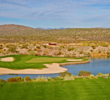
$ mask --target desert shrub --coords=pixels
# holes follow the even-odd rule
[[[88,76],[95,77],[93,76],[95,75],[91,74]]]
[[[69,46],[68,51],[73,51],[74,50],[73,46],[72,48],[70,47]]]
[[[10,46],[8,50],[8,51],[12,52],[16,52],[16,48],[18,47],[14,46]]]
[[[10,78],[6,81],[9,82],[20,82],[21,81],[21,77],[13,77],[15,78]]]
[[[63,77],[63,79],[66,75],[71,76],[71,73],[67,72],[61,72],[59,76]]]
[[[88,76],[92,73],[91,72],[87,71],[79,71],[79,74],[77,75],[82,76]]]
[[[103,76],[103,73],[98,73],[97,76]]]
[[[52,80],[51,79],[51,77],[48,77],[48,81]]]
[[[90,46],[94,49],[97,47],[95,46]]]
[[[48,81],[55,81],[62,80],[58,78],[60,77],[56,77],[48,79]]]
[[[98,79],[98,77],[96,76],[94,76],[93,79]]]
[[[84,77],[81,79],[85,80],[88,78]]]
[[[64,80],[74,80],[74,78],[75,77],[71,76],[66,75],[64,78]]]
[[[22,76],[21,81],[24,81],[24,78]]]
[[[42,48],[40,46],[36,46],[37,50],[38,49]]]
[[[29,55],[34,56],[36,55],[36,52],[35,51],[31,51],[30,50]]]
[[[0,78],[0,82],[7,82],[5,80],[1,79]]]
[[[109,74],[104,74],[104,76],[103,74],[104,78],[108,79],[109,78]]]
[[[15,77],[16,81],[19,82],[21,81],[21,77]]]
[[[59,80],[63,80],[63,77],[59,76],[57,76]]]
[[[45,48],[47,48],[47,46],[45,45],[41,45]]]
[[[88,76],[88,79],[92,79],[92,77],[90,76]]]
[[[0,53],[3,53],[5,51],[2,49],[0,49]]]
[[[20,47],[23,49],[26,48],[24,49],[28,49],[28,44],[24,44]]]
[[[25,79],[27,81],[31,81],[31,78],[28,76],[26,76]]]
[[[45,77],[39,77],[35,80],[38,81],[47,81],[49,80]]]
[[[108,73],[109,74],[109,78],[110,78],[110,74]]]
[[[56,81],[60,80],[59,79],[59,77],[52,78]]]
[[[16,78],[10,78],[6,81],[9,82],[17,82]]]
[[[60,50],[57,55],[61,55],[62,53]]]

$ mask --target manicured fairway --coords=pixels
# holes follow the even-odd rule
[[[47,82],[39,82],[21,83],[0,83],[0,100],[110,100],[110,79],[94,79],[90,80],[76,79],[77,80],[69,81],[65,81]]]
[[[42,64],[46,64],[53,63],[58,63],[69,62],[65,60],[70,59],[75,59],[73,58],[68,58],[54,57],[40,56],[36,56],[22,55],[13,55],[11,56],[6,56],[9,57],[14,57],[15,59],[15,61],[13,62],[4,62],[0,61],[0,67],[8,68],[13,69],[19,69],[34,68],[44,68],[47,67]],[[84,59],[82,60],[86,60],[88,59]],[[0,58],[2,58],[1,56]]]
[[[52,57],[54,58],[50,57],[52,58],[48,57],[38,57],[40,58],[36,57],[38,58],[33,58],[30,60],[26,62],[29,63],[45,63],[43,62],[47,63],[56,62],[63,61],[65,61],[70,58],[58,58],[54,57],[56,58]]]

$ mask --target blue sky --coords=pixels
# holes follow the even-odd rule
[[[58,28],[62,27],[67,28],[80,28],[99,27],[110,27],[110,0],[0,0],[0,25],[5,24],[15,24],[24,25],[36,28],[38,27],[47,28]]]

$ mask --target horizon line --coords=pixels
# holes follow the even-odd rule
[[[47,30],[56,29],[88,29],[97,28],[110,29],[110,27],[61,27],[57,28],[53,27],[55,28],[47,27],[49,28],[39,27],[34,27],[26,25],[20,24],[0,24],[0,26],[7,25],[15,25],[28,27],[36,29],[49,29]]]

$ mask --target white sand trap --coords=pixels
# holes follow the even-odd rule
[[[4,58],[1,58],[1,61],[6,62],[13,62],[14,60],[14,58],[12,57],[8,57]]]
[[[56,63],[52,63],[54,64],[44,64],[48,67],[47,68],[39,69],[26,69],[16,70],[4,68],[0,68],[0,74],[51,74],[63,72],[67,71],[67,69],[62,67],[60,67],[60,65]]]
[[[67,59],[67,61],[77,61],[75,62],[79,61],[83,61],[83,59]]]

